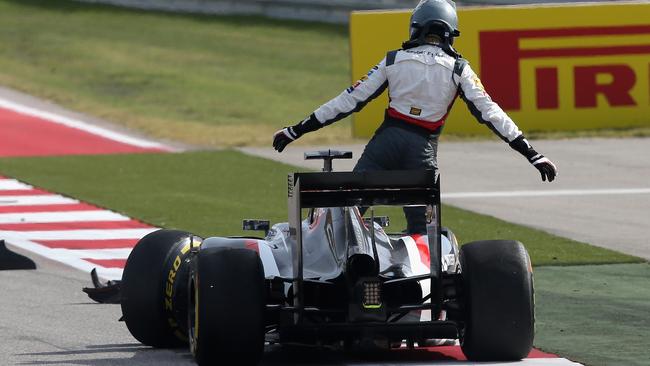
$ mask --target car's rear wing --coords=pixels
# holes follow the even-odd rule
[[[435,204],[439,202],[440,192],[434,170],[399,170],[397,171],[338,172],[321,172],[295,173],[288,176],[288,194],[290,207],[301,208],[330,207],[361,206],[392,205]]]
[[[441,278],[442,274],[440,236],[440,184],[435,170],[401,170],[400,171],[324,172],[295,173],[288,176],[289,233],[295,243],[292,253],[294,274],[293,280],[295,323],[301,322],[304,309],[303,296],[303,249],[301,225],[303,208],[396,205],[426,205],[431,207],[427,225],[429,248],[431,255],[429,275],[411,279],[414,280],[431,279],[431,306],[432,314],[438,314],[441,301]]]

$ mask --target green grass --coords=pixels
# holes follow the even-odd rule
[[[536,301],[536,336],[535,345],[543,349],[591,366],[610,365],[650,365],[650,287],[648,283],[650,276],[650,264],[640,264],[536,268],[535,273]]]
[[[177,15],[165,13],[146,12],[60,0],[0,0],[0,84],[55,101],[65,106],[132,127],[153,135],[199,145],[222,146],[269,143],[273,132],[282,126],[299,121],[321,104],[350,85],[347,26],[273,20],[257,17]],[[350,122],[342,122],[308,138],[313,142],[324,143],[350,135]]]
[[[286,176],[297,168],[233,151],[213,151],[176,154],[151,154],[0,159],[0,172],[42,187],[121,212],[158,226],[188,230],[204,236],[213,235],[241,235],[241,218],[264,218],[276,222],[287,221]],[[461,242],[484,239],[517,239],[525,244],[535,265],[639,262],[641,259],[574,241],[445,205],[443,209],[443,224],[453,229]],[[400,231],[405,225],[400,208],[391,208],[392,231]]]

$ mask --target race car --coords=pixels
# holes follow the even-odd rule
[[[323,172],[301,172],[288,175],[288,222],[271,225],[266,220],[243,220],[244,229],[265,231],[265,237],[210,237],[205,239],[184,231],[160,230],[142,237],[128,258],[120,285],[123,319],[132,335],[145,345],[164,348],[188,345],[198,365],[211,365],[234,359],[241,365],[256,365],[263,357],[265,344],[300,344],[362,349],[401,347],[427,347],[439,343],[441,339],[459,340],[464,354],[471,360],[518,360],[527,356],[531,349],[534,335],[534,301],[532,268],[528,253],[520,242],[508,240],[490,240],[467,243],[459,249],[454,232],[441,226],[439,177],[432,170],[410,171],[332,172],[332,159],[352,158],[351,152],[327,151],[305,153],[306,159],[324,159]],[[427,205],[427,232],[415,235],[387,233],[388,217],[374,217],[374,206]]]

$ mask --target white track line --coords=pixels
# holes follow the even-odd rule
[[[44,240],[80,240],[125,239],[139,239],[148,234],[158,229],[151,228],[149,229],[104,229],[72,230],[31,231],[22,232],[18,231],[0,231],[0,238],[4,238],[10,242],[14,239],[21,239],[33,241]]]
[[[627,189],[596,189],[574,190],[533,191],[521,190],[523,191],[507,191],[485,192],[469,192],[447,193],[443,193],[441,197],[445,199],[482,198],[520,197],[532,197],[567,196],[603,195],[650,194],[650,188],[631,188]]]
[[[540,366],[582,366],[582,364],[574,362],[564,358],[529,358],[521,361],[521,365]],[[507,363],[507,365],[514,365],[511,363]],[[476,363],[470,364],[476,366]],[[515,366],[518,363],[514,363]]]
[[[7,109],[26,115],[28,115],[46,120],[55,123],[80,130],[115,141],[126,144],[143,148],[155,148],[169,151],[173,149],[159,143],[137,138],[113,131],[90,124],[82,121],[67,117],[33,108],[4,99],[0,99],[0,107]]]
[[[6,241],[9,245],[13,245],[55,261],[61,262],[67,265],[82,271],[88,273],[94,268],[96,268],[100,277],[109,280],[117,280],[121,279],[123,269],[119,268],[105,268],[82,259],[79,255],[80,254],[70,250],[49,248],[43,245],[27,240],[18,238],[14,238]]]
[[[40,205],[63,204],[75,204],[80,202],[74,199],[52,194],[53,195],[43,195],[21,196],[0,196],[0,206],[23,206]]]
[[[20,182],[14,179],[0,179],[0,190],[29,190],[33,189],[33,186]]]
[[[116,249],[83,249],[69,250],[71,253],[79,258],[96,259],[104,260],[105,259],[127,259],[129,255],[133,248],[124,248],[122,249],[118,248]]]
[[[74,211],[52,212],[24,213],[8,213],[0,214],[0,224],[27,223],[54,223],[77,222],[102,221],[127,221],[131,219],[126,216],[113,212],[105,210],[94,210],[90,211]]]

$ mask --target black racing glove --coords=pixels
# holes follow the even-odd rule
[[[273,146],[276,151],[281,152],[284,150],[287,145],[295,140],[300,137],[298,134],[296,134],[292,127],[286,127],[274,133],[273,140]]]
[[[316,119],[315,114],[311,114],[308,118],[295,125],[281,129],[274,133],[273,138],[273,146],[276,151],[281,152],[285,149],[288,144],[299,138],[306,133],[316,130],[324,126]]]
[[[554,163],[543,155],[536,152],[522,134],[510,143],[509,142],[510,147],[519,152],[528,159],[529,162],[540,172],[542,180],[552,182],[557,175],[557,168]]]
[[[547,180],[551,183],[555,178],[557,174],[557,168],[553,162],[539,153],[534,159],[530,161],[533,165],[540,173],[543,181]]]

